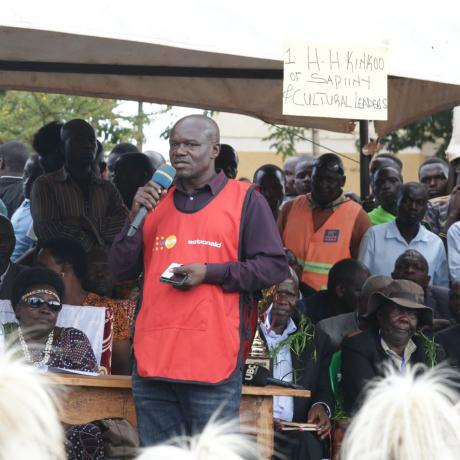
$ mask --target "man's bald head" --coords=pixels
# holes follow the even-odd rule
[[[285,175],[286,181],[286,195],[291,196],[296,195],[295,184],[294,186],[295,174],[295,169],[297,164],[299,160],[299,156],[292,156],[287,158],[284,162],[283,167],[283,171]]]
[[[26,162],[29,157],[28,149],[25,145],[17,141],[10,141],[0,146],[0,176],[13,175],[21,176]]]
[[[166,161],[162,154],[151,150],[148,150],[143,152],[149,159],[154,170],[156,170],[166,163]]]
[[[220,148],[219,141],[219,129],[215,121],[210,118],[203,115],[190,115],[179,120],[174,126],[171,131],[169,140],[171,165],[176,169],[176,178],[181,181],[182,185],[191,189],[199,188],[203,186],[216,175],[215,166],[215,160],[219,153]]]
[[[414,282],[419,285],[425,290],[427,289],[430,280],[428,263],[425,257],[418,251],[411,249],[407,250],[398,257],[395,262],[394,270],[391,275],[393,279],[405,279]]]
[[[73,119],[63,125],[61,129],[61,141],[64,142],[68,139],[73,136],[88,136],[96,138],[95,132],[92,126],[83,119]]]
[[[173,127],[171,133],[179,126],[185,123],[189,123],[191,122],[201,126],[202,131],[204,132],[206,137],[209,142],[216,143],[220,143],[220,131],[218,126],[216,122],[211,118],[207,116],[198,114],[192,114],[184,117],[177,121]]]

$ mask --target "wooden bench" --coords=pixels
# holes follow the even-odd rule
[[[131,380],[129,376],[103,376],[91,377],[67,374],[54,374],[49,382],[54,385],[58,385],[63,392],[60,396],[60,414],[62,422],[70,424],[79,424],[105,418],[125,418],[136,427],[136,417],[131,388]],[[249,427],[255,427],[254,432],[257,438],[257,442],[265,458],[271,458],[274,442],[273,419],[273,396],[281,396],[310,397],[310,392],[306,390],[297,390],[281,388],[273,386],[261,387],[255,387],[243,386],[240,414],[243,423]]]

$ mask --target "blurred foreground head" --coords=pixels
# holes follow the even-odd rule
[[[217,172],[222,170],[227,177],[231,179],[235,179],[237,175],[239,159],[237,154],[233,147],[227,144],[220,144],[220,149],[219,154],[216,158],[215,163],[215,168]]]
[[[9,352],[0,357],[0,460],[64,460],[65,458],[63,430],[50,392],[51,386],[45,383],[43,374],[38,374],[35,368],[13,359],[11,353]]]
[[[241,434],[239,422],[235,420],[224,422],[216,422],[216,417],[214,416],[207,425],[201,434],[190,437],[181,437],[174,439],[169,443],[145,449],[137,460],[248,460],[258,460],[262,458],[258,450],[256,443],[249,437]]]
[[[459,393],[452,388],[454,380],[458,383],[459,374],[446,367],[439,367],[428,370],[420,364],[402,374],[393,369],[388,368],[385,377],[372,382],[368,388],[364,404],[354,417],[346,433],[342,446],[341,460],[440,460],[457,458],[460,451],[460,420]]]

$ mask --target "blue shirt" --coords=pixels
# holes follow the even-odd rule
[[[452,281],[460,280],[460,222],[455,222],[449,229],[447,235],[448,259],[449,268]]]
[[[449,286],[449,279],[446,252],[442,240],[436,235],[420,225],[417,234],[409,244],[401,235],[395,221],[389,223],[377,225],[372,227],[367,231],[362,239],[360,246],[358,259],[367,266],[371,273],[375,275],[383,275],[390,276],[394,269],[396,259],[404,252],[409,249],[418,251],[426,258],[429,268],[430,284],[447,287]]]
[[[14,261],[24,254],[27,250],[31,248],[34,242],[28,235],[28,231],[32,224],[32,218],[30,210],[30,199],[24,199],[24,200],[17,210],[12,214],[11,220],[14,230],[16,239],[16,243],[14,251],[10,260]]]

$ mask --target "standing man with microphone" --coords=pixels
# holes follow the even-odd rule
[[[170,161],[176,172],[176,182],[167,192],[152,181],[137,191],[130,215],[131,222],[142,206],[149,210],[141,230],[128,238],[129,222],[115,239],[110,256],[113,274],[118,279],[127,279],[145,272],[142,304],[135,323],[134,348],[133,392],[142,446],[158,444],[176,435],[200,431],[218,408],[220,417],[238,418],[241,391],[244,341],[248,336],[248,305],[253,293],[278,283],[287,276],[288,266],[274,219],[264,198],[248,184],[226,178],[223,172],[215,173],[215,159],[219,152],[219,128],[212,119],[202,115],[192,115],[181,119],[172,128],[170,140]]]

